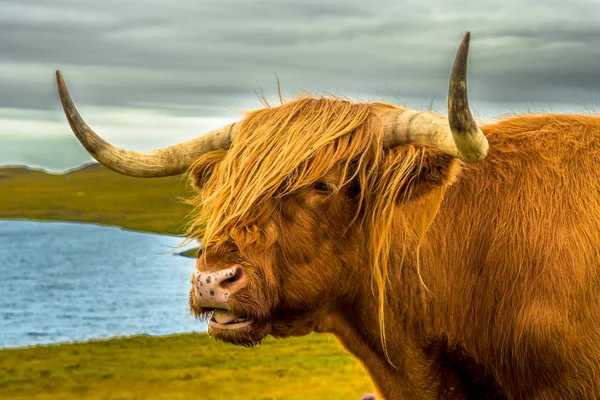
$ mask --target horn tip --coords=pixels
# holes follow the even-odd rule
[[[470,31],[467,31],[462,41],[459,51],[467,53],[469,48],[470,42]]]
[[[56,81],[59,87],[59,89],[62,89],[66,87],[66,85],[60,70],[56,70]]]

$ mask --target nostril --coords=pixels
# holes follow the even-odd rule
[[[244,271],[242,267],[240,266],[236,266],[227,279],[225,279],[220,282],[220,286],[225,289],[230,289],[238,283],[244,278]]]

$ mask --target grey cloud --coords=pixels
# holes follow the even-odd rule
[[[588,102],[600,97],[600,73],[597,64],[600,54],[600,9],[594,1],[577,0],[566,4],[562,1],[503,1],[438,0],[425,3],[393,1],[234,1],[217,0],[197,2],[162,0],[143,2],[60,0],[0,0],[0,46],[3,56],[0,66],[0,106],[46,110],[58,107],[53,78],[54,68],[62,68],[78,105],[85,105],[159,109],[182,115],[216,116],[230,114],[232,109],[258,104],[255,91],[264,88],[274,93],[276,74],[280,77],[285,94],[300,90],[335,92],[368,99],[396,99],[419,104],[428,102],[433,98],[443,101],[453,56],[464,31],[471,30],[473,36],[469,72],[473,100],[487,103],[510,102]]]
[[[585,111],[596,107],[600,98],[600,8],[595,0],[536,0],[530,1],[436,0],[425,2],[389,0],[358,1],[286,0],[205,0],[200,2],[167,0],[131,1],[103,0],[0,0],[0,108],[29,109],[28,118],[50,121],[65,127],[65,136],[44,137],[41,131],[26,137],[0,137],[0,164],[23,163],[65,170],[90,159],[68,132],[55,90],[54,69],[62,69],[74,99],[84,114],[91,107],[131,110],[142,109],[174,116],[233,116],[237,111],[261,107],[255,92],[265,90],[276,103],[276,76],[280,79],[284,95],[305,91],[317,94],[327,92],[368,100],[382,100],[409,106],[426,107],[432,100],[437,111],[443,112],[451,64],[462,35],[469,29],[472,33],[469,73],[470,99],[476,113],[490,115],[531,110]],[[155,147],[157,139],[150,139],[138,149]],[[121,145],[137,141],[132,136]]]

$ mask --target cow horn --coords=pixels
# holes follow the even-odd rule
[[[448,99],[448,118],[429,112],[422,112],[406,109],[386,111],[382,116],[384,128],[384,144],[387,148],[407,143],[419,143],[428,144],[444,152],[469,163],[482,160],[487,155],[488,147],[487,139],[478,126],[470,111],[468,103],[466,74],[467,70],[467,58],[471,33],[467,32],[457,52],[450,79]]]
[[[105,141],[92,130],[81,117],[72,100],[60,71],[56,71],[58,90],[65,114],[73,132],[86,150],[99,162],[108,168],[125,175],[137,177],[161,177],[177,175],[184,173],[198,157],[207,152],[227,148],[236,134],[239,128],[235,123],[217,129],[195,138],[175,145],[152,151],[144,152],[131,151],[117,147]]]

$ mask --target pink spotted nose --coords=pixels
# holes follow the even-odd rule
[[[193,274],[196,281],[195,290],[198,303],[201,307],[206,308],[228,309],[228,297],[244,285],[246,277],[243,267],[239,265],[235,265],[229,268],[214,272],[203,272],[197,271]]]

